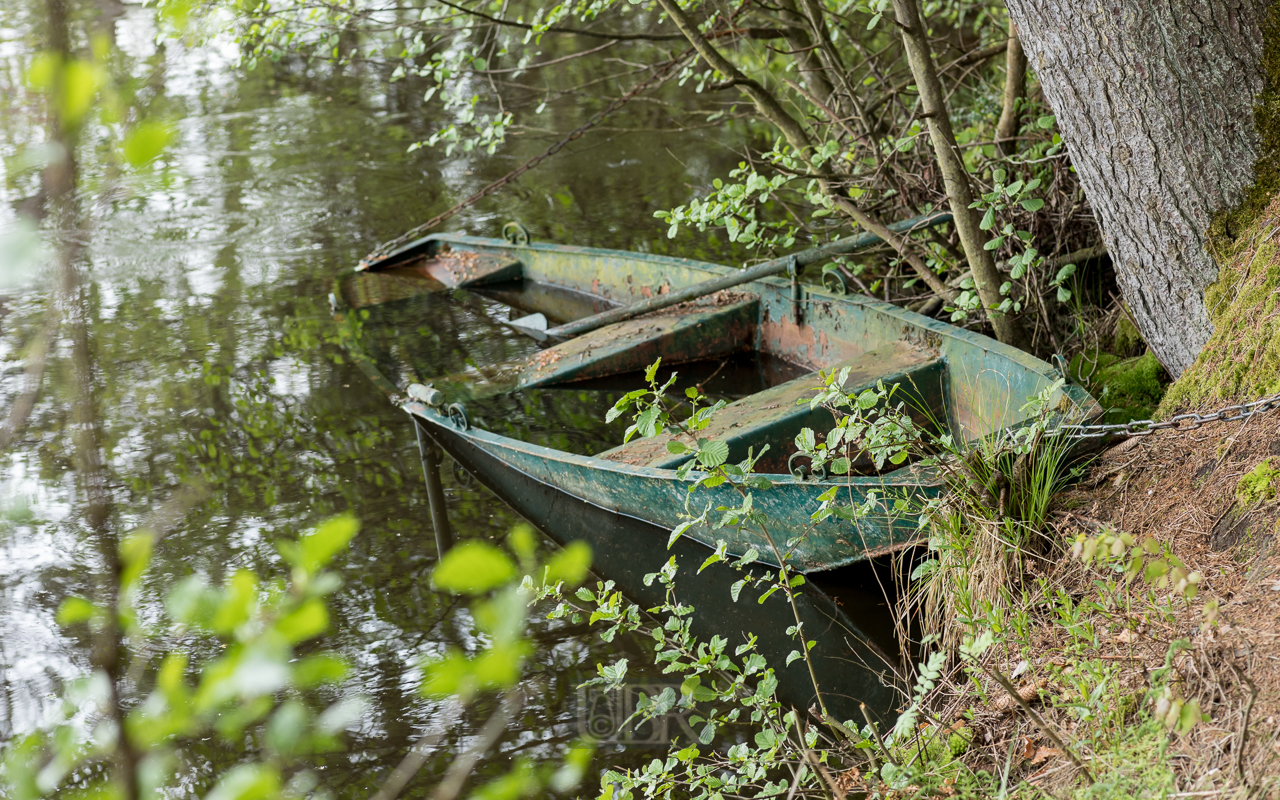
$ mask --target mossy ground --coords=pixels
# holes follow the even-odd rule
[[[1165,371],[1151,351],[1137,357],[1123,358],[1112,353],[1095,351],[1078,355],[1071,361],[1070,372],[1072,376],[1079,376],[1105,410],[1104,422],[1110,424],[1150,418],[1155,412],[1165,392]],[[1123,329],[1117,331],[1117,340],[1121,339],[1124,333]],[[1128,348],[1116,347],[1122,353]]]
[[[1274,466],[1274,458],[1269,457],[1260,462],[1254,469],[1242,477],[1237,485],[1236,498],[1242,508],[1249,508],[1261,502],[1270,501],[1276,497],[1278,485],[1275,479],[1280,473]]]

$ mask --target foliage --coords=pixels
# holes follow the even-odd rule
[[[359,527],[351,517],[337,517],[292,542],[280,542],[280,555],[291,568],[290,578],[265,581],[248,569],[235,570],[220,586],[210,586],[204,577],[194,574],[171,589],[165,602],[165,617],[157,621],[140,617],[137,601],[156,540],[153,531],[139,531],[120,543],[121,576],[116,605],[73,596],[64,601],[57,618],[64,627],[86,626],[93,636],[138,643],[180,632],[191,644],[160,657],[141,646],[132,652],[132,668],[146,678],[126,700],[107,673],[98,670],[68,688],[64,717],[51,727],[10,742],[0,778],[13,798],[45,797],[73,786],[87,795],[157,797],[186,783],[181,755],[186,744],[211,737],[237,747],[251,730],[262,744],[261,757],[241,763],[219,777],[209,796],[223,800],[260,796],[302,797],[318,786],[319,776],[300,761],[308,755],[337,749],[339,733],[360,714],[361,701],[355,697],[342,698],[320,711],[313,709],[315,687],[341,683],[349,668],[345,661],[328,651],[298,652],[300,646],[324,634],[330,623],[325,598],[341,585],[340,577],[324,568],[345,548]],[[221,651],[215,658],[201,657],[215,641]]]
[[[349,543],[359,527],[353,517],[331,519],[295,541],[280,541],[278,548],[290,577],[265,581],[250,569],[236,570],[219,587],[194,574],[168,592],[163,620],[143,621],[136,602],[156,539],[154,532],[139,531],[121,544],[122,574],[115,607],[74,596],[64,601],[57,617],[61,626],[86,626],[94,636],[118,636],[131,646],[131,668],[141,679],[137,698],[124,697],[107,673],[98,671],[68,687],[62,721],[9,743],[0,772],[0,784],[13,799],[49,796],[73,788],[84,796],[161,797],[192,784],[190,747],[208,738],[234,750],[253,740],[250,756],[220,775],[205,796],[217,800],[324,796],[320,776],[308,762],[311,756],[341,749],[341,732],[362,714],[363,698],[346,696],[318,711],[313,708],[319,686],[339,687],[350,669],[344,658],[306,645],[326,632],[330,620],[325,598],[341,587],[341,578],[325,568]],[[422,695],[467,706],[478,705],[487,693],[517,691],[530,645],[525,629],[526,610],[532,596],[574,587],[586,576],[591,556],[588,547],[576,542],[539,564],[533,531],[520,526],[509,537],[521,567],[499,548],[480,541],[467,541],[443,556],[432,577],[439,588],[470,597],[472,618],[486,642],[478,654],[449,653],[423,663]],[[559,766],[518,759],[510,771],[479,789],[477,796],[503,798],[572,791],[592,758],[589,746],[575,746]],[[178,634],[189,644],[159,657],[141,646],[144,642]]]
[[[371,2],[317,6],[296,0],[206,0],[230,13],[246,65],[299,57],[341,65],[365,60],[430,105],[438,130],[413,146],[493,153],[508,146],[512,131],[559,129],[557,107],[633,84],[629,72],[582,74],[582,57],[605,50],[646,69],[674,58],[681,62],[672,87],[660,90],[668,113],[687,125],[743,118],[744,161],[696,190],[688,202],[654,212],[674,237],[682,228],[717,233],[763,257],[805,239],[823,241],[867,220],[904,218],[944,205],[948,198],[916,108],[916,89],[888,3],[826,2],[782,6],[582,0],[550,6],[490,3],[424,3],[419,13],[393,15]],[[1035,323],[1050,323],[1049,306],[1071,299],[1073,265],[1048,265],[1045,255],[1070,251],[1095,236],[1052,116],[1031,91],[1016,97],[1021,129],[1008,156],[992,140],[1004,86],[996,64],[1008,24],[1000,4],[928,3],[925,9],[937,66],[951,99],[948,111],[988,239],[985,246],[1003,260],[1006,277],[994,291],[1002,313],[1036,312]],[[974,280],[952,229],[938,236],[916,233],[886,260],[855,258],[847,270],[855,277],[870,269],[868,290],[886,289],[898,302],[924,302],[942,283],[926,288],[924,269],[952,282],[945,299],[955,321],[981,312]],[[543,86],[532,90],[525,78],[537,74]]]

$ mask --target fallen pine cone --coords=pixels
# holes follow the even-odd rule
[[[1040,679],[1024,686],[1018,690],[1017,694],[1024,701],[1028,703],[1036,701],[1039,697],[1039,691],[1049,685],[1048,679]],[[1005,693],[993,703],[993,708],[1001,713],[1007,713],[1011,712],[1020,705],[1012,695]]]

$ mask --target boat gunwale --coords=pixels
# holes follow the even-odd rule
[[[689,472],[683,481],[677,475],[679,468],[660,468],[629,464],[599,457],[577,454],[528,442],[470,425],[464,429],[460,428],[445,415],[421,402],[410,398],[393,398],[397,405],[409,414],[449,428],[457,435],[481,441],[489,441],[496,445],[550,461],[574,464],[579,467],[624,475],[693,484],[710,473],[694,470]],[[811,480],[798,478],[788,473],[755,473],[769,479],[774,485],[795,485],[813,487],[852,487],[860,489],[897,488],[913,488],[943,486],[945,482],[936,472],[916,465],[910,465],[877,476],[842,476],[843,480]],[[917,476],[910,480],[891,478],[913,474]]]

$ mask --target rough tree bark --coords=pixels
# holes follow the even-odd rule
[[[1259,142],[1252,112],[1257,95],[1263,90],[1263,38],[1259,25],[1271,0],[1104,0],[1006,0],[1009,12],[1057,119],[1082,184],[1090,200],[1116,267],[1120,286],[1139,327],[1158,358],[1175,377],[1190,365],[1213,330],[1203,292],[1218,276],[1218,266],[1206,250],[1207,233],[1213,213],[1238,205],[1253,180]]]

